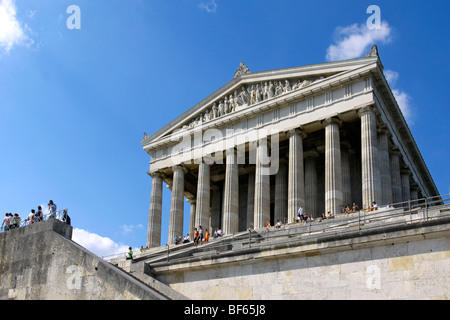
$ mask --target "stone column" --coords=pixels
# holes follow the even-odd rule
[[[211,195],[210,186],[210,165],[206,163],[201,162],[199,166],[198,174],[197,193],[195,227],[202,226],[203,230],[209,227],[210,217],[210,199]]]
[[[221,210],[222,206],[221,199],[222,199],[221,188],[220,188],[216,186],[212,186],[211,208],[211,226],[212,230],[211,235],[215,230],[215,229],[222,226],[221,223]]]
[[[351,209],[353,201],[352,196],[352,191],[351,172],[350,165],[349,152],[350,146],[348,140],[341,149],[341,155],[342,175],[342,179],[343,201],[343,206],[350,205]]]
[[[392,192],[392,184],[391,177],[390,162],[388,141],[388,137],[389,131],[385,128],[381,128],[378,132],[378,148],[380,171],[381,197],[378,204],[381,205],[387,205],[393,202]]]
[[[149,214],[148,226],[147,239],[147,247],[159,247],[161,244],[161,230],[162,208],[162,176],[159,172],[149,173],[152,178],[152,184],[150,205]]]
[[[270,176],[268,173],[268,165],[264,163],[264,157],[267,157],[268,151],[267,141],[260,140],[257,145],[256,154],[255,188],[254,205],[254,229],[262,229],[265,225],[266,221],[270,220]]]
[[[254,208],[255,200],[254,202],[255,190],[255,171],[252,171],[248,173],[248,181],[247,202],[247,228],[253,228],[254,226]]]
[[[415,183],[414,182],[411,186],[410,192],[410,196],[411,200],[418,200],[419,198],[419,188],[417,184]],[[419,202],[415,201],[414,204],[416,204]]]
[[[305,206],[304,174],[303,153],[303,139],[307,136],[301,129],[293,129],[287,132],[289,139],[289,158],[288,181],[288,222],[292,222],[297,215],[298,209]]]
[[[401,180],[402,196],[402,200],[403,202],[407,201],[411,199],[410,188],[410,170],[407,168],[402,168],[400,172],[401,174]]]
[[[239,222],[238,216],[239,208],[239,185],[238,166],[237,161],[236,154],[234,149],[230,149],[226,151],[226,169],[224,189],[223,218],[223,234],[230,234],[238,232]]]
[[[288,165],[286,159],[280,159],[279,164],[279,169],[275,176],[275,192],[274,215],[275,224],[279,219],[283,224],[287,218],[287,205],[288,197],[287,193],[288,187],[287,179]]]
[[[352,202],[356,203],[360,207],[362,208],[362,196],[361,167],[361,162],[359,156],[354,149],[349,149],[349,160],[351,171],[351,178]]]
[[[393,148],[393,149],[390,154],[390,166],[392,190],[392,201],[393,203],[397,203],[402,202],[403,197],[402,196],[401,178],[400,171],[400,152],[397,148]]]
[[[186,200],[190,203],[190,218],[189,233],[191,240],[193,240],[196,224],[196,199],[190,199]]]
[[[317,200],[317,186],[318,182],[317,177],[317,170],[316,161],[319,156],[318,152],[312,150],[304,153],[305,179],[305,211],[308,216],[312,216],[316,217],[320,216],[318,211]]]
[[[180,165],[172,167],[173,175],[173,179],[171,201],[170,213],[169,222],[168,243],[173,244],[176,236],[183,236],[183,225],[184,203],[184,182],[185,168]]]
[[[379,201],[381,193],[379,189],[380,182],[379,177],[378,150],[378,145],[376,123],[376,115],[373,107],[364,107],[358,111],[361,121],[361,152],[362,174],[362,192],[363,208],[367,208],[375,201]]]
[[[343,202],[342,173],[340,139],[339,129],[341,121],[337,118],[329,118],[324,120],[325,130],[325,212],[329,211],[333,214],[341,213]]]

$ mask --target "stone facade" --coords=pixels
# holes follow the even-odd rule
[[[174,293],[170,288],[156,281],[157,285],[145,285],[120,269],[103,260],[71,240],[72,234],[72,227],[56,219],[45,221],[0,233],[0,300],[163,300],[182,297],[178,293]]]
[[[358,59],[261,72],[250,72],[242,63],[231,81],[151,136],[144,135],[143,148],[151,157],[149,175],[157,180],[152,187],[147,246],[152,247],[160,246],[160,215],[170,215],[168,243],[200,226],[211,232],[220,226],[227,235],[251,228],[260,229],[268,221],[273,225],[277,220],[292,222],[301,206],[306,208],[307,214],[317,217],[325,213],[337,214],[354,202],[361,208],[366,208],[375,202],[380,206],[437,195],[438,191],[417,147],[383,74],[383,67],[377,53]],[[165,182],[172,191],[170,213],[161,213],[162,201],[161,182]],[[183,230],[183,204],[185,199],[195,206],[189,230]]]
[[[200,259],[180,260],[169,263],[152,264],[158,279],[169,284],[173,289],[194,300],[340,300],[413,299],[421,300],[450,298],[450,241],[448,213],[448,208],[432,213],[434,217],[414,222],[408,227],[403,222],[387,229],[382,225],[378,228],[372,228],[353,233],[345,237],[325,233],[314,241],[302,241],[295,244],[272,244],[264,250],[252,249],[238,251],[231,255],[222,256],[218,255],[205,256]]]
[[[413,299],[449,299],[450,289],[450,262],[449,237],[444,238],[383,246],[328,254],[312,253],[308,256],[297,256],[276,260],[267,260],[231,266],[217,266],[196,271],[184,271],[181,279],[174,279],[175,275],[162,278],[164,282],[171,283],[172,288],[194,300],[247,300],[275,300],[300,299],[304,300]],[[435,249],[431,253],[430,248]]]

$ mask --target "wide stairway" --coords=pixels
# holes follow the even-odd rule
[[[438,219],[450,219],[450,204],[444,204],[436,206],[420,206],[405,208],[384,208],[368,212],[361,211],[349,214],[341,214],[331,219],[307,221],[306,223],[297,223],[285,224],[278,228],[272,227],[255,230],[249,230],[223,236],[216,239],[211,238],[209,242],[196,245],[192,242],[178,245],[168,245],[135,253],[133,261],[127,260],[123,257],[110,260],[110,263],[117,265],[137,278],[160,291],[166,291],[166,295],[175,299],[186,299],[176,292],[171,292],[171,288],[157,280],[153,270],[155,267],[166,266],[194,261],[223,258],[229,256],[245,254],[250,254],[273,247],[282,246],[298,246],[306,243],[355,237],[363,233],[387,230],[400,226],[409,225],[420,222],[431,222]]]

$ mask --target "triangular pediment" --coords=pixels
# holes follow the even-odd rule
[[[243,109],[257,106],[282,97],[287,97],[294,92],[308,91],[310,87],[325,81],[339,77],[379,61],[378,56],[367,56],[363,58],[296,67],[259,72],[250,72],[246,66],[241,63],[232,80],[158,131],[150,136],[145,135],[142,142],[144,146],[162,138],[169,136],[177,130],[188,130],[201,124],[210,123],[214,121],[221,122],[220,119],[224,119]],[[241,70],[246,72],[237,72]]]

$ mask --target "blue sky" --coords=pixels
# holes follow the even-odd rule
[[[449,24],[450,4],[446,1],[306,1],[226,0],[95,0],[0,0],[0,213],[16,212],[24,216],[39,205],[46,204],[51,198],[61,208],[69,208],[77,241],[99,255],[112,254],[128,246],[145,246],[151,185],[151,178],[147,176],[149,158],[140,145],[144,132],[153,133],[232,79],[239,62],[244,61],[252,72],[320,63],[338,59],[361,57],[376,43],[388,78],[440,193],[449,193],[449,114],[447,93],[449,88]],[[382,27],[374,32],[366,27],[368,5],[380,6]],[[166,244],[170,193],[164,187],[162,244]],[[67,22],[74,13],[66,8],[76,4],[80,9],[80,29],[68,29]],[[185,221],[187,227],[189,206],[186,202]]]

